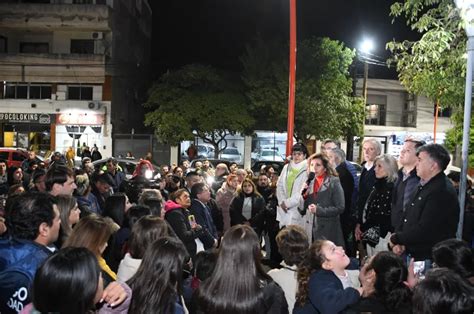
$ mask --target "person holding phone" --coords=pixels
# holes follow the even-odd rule
[[[190,217],[191,215],[188,209],[191,205],[191,201],[190,196],[186,189],[179,189],[170,195],[170,199],[165,204],[165,219],[171,226],[178,237],[183,243],[192,259],[194,259],[197,252],[199,241],[205,248],[205,244],[198,238],[207,238],[206,234],[206,230],[202,228],[199,224],[195,223],[194,217]]]

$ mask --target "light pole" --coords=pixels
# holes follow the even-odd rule
[[[367,104],[367,91],[368,71],[368,65],[367,61],[364,61],[364,70],[363,91],[363,96],[365,103],[366,106]],[[365,40],[361,43],[360,50],[363,54],[369,54],[372,50],[374,46],[373,41],[370,39],[363,39]]]
[[[466,190],[466,185],[468,162],[469,134],[470,135],[471,110],[472,90],[472,82],[474,54],[474,0],[455,0],[456,5],[460,10],[465,26],[466,33],[468,37],[467,46],[467,58],[466,77],[465,92],[464,115],[463,131],[462,150],[462,162],[459,195],[460,210],[458,227],[456,235],[458,239],[462,239],[462,235],[464,216],[465,201],[466,193],[463,192]]]

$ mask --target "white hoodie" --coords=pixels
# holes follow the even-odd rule
[[[131,278],[137,271],[140,265],[142,260],[140,259],[136,259],[132,258],[130,254],[128,253],[127,252],[125,256],[120,263],[117,274],[117,278],[119,282],[125,282]]]

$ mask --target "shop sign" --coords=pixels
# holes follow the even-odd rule
[[[32,123],[47,124],[51,124],[52,121],[54,121],[54,115],[52,114],[29,113],[28,113],[0,113],[0,122],[13,123]]]
[[[62,113],[57,115],[57,124],[68,125],[104,125],[104,115],[100,114],[80,113]]]

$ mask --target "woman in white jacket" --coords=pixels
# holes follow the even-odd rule
[[[301,143],[296,143],[292,148],[292,158],[290,162],[284,166],[277,183],[277,188],[276,190],[278,202],[277,211],[277,220],[279,223],[280,228],[289,225],[298,225],[302,227],[305,225],[303,217],[299,212],[298,209],[300,202],[302,190],[306,181],[308,176],[307,171],[307,165],[306,158],[308,153],[306,147]]]

